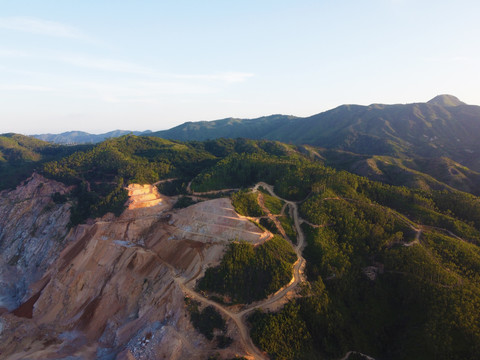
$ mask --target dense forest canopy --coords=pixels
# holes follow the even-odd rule
[[[60,159],[76,152],[90,148],[90,145],[72,146],[69,147],[52,144],[26,136],[10,133],[8,134],[0,134],[0,191],[6,189],[12,188],[19,184],[20,181],[24,180],[30,176],[32,172],[41,168],[41,164],[56,159]]]
[[[292,266],[296,259],[296,256],[288,242],[280,236],[276,235],[270,240],[256,247],[246,242],[232,242],[229,247],[219,266],[207,269],[205,275],[198,283],[198,289],[228,296],[231,303],[248,303],[265,298],[279,289],[290,281],[292,270]]]

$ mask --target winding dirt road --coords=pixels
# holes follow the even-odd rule
[[[191,190],[191,186],[192,182],[191,180],[187,185],[186,191],[190,194],[196,196],[200,196],[211,195],[216,194],[229,192],[241,190],[239,188],[223,189],[219,190],[215,190],[204,192],[195,192]]]
[[[304,236],[300,226],[303,220],[299,218],[297,203],[282,199],[274,193],[272,186],[262,182],[255,185],[253,190],[257,191],[260,186],[264,187],[273,196],[284,201],[288,205],[292,206],[293,212],[294,223],[297,233],[297,243],[294,249],[297,256],[297,260],[293,267],[292,279],[288,284],[266,299],[245,307],[240,311],[234,311],[223,305],[206,298],[191,288],[186,285],[192,282],[198,274],[190,279],[177,275],[175,269],[169,266],[174,275],[174,280],[185,293],[192,298],[205,304],[213,306],[219,311],[234,321],[238,329],[243,344],[247,352],[256,359],[263,360],[267,360],[268,356],[262,352],[253,344],[246,321],[247,314],[257,309],[271,306],[281,303],[290,291],[291,291],[299,284],[305,280],[304,276],[305,260],[302,256],[302,252],[305,245]],[[239,189],[231,189],[208,192],[209,193],[195,193],[191,191],[189,183],[188,190],[193,195],[201,195],[217,193]]]
[[[273,187],[263,182],[259,182],[253,187],[254,191],[258,191],[258,188],[261,186],[267,190],[271,195],[283,201],[287,204],[292,207],[293,211],[294,226],[295,226],[297,233],[297,243],[294,247],[297,256],[297,260],[294,267],[293,277],[289,285],[286,286],[284,290],[288,289],[289,291],[293,287],[297,285],[301,282],[305,280],[303,271],[306,264],[305,260],[302,256],[302,252],[305,246],[305,240],[303,232],[300,226],[303,221],[298,214],[298,206],[296,202],[289,201],[281,198],[273,192]]]

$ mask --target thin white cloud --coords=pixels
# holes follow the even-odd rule
[[[213,86],[188,82],[168,81],[163,81],[159,82],[141,82],[136,84],[143,89],[148,93],[161,94],[165,95],[174,94],[172,95],[181,94],[204,94],[217,92],[217,89]]]
[[[80,30],[76,28],[62,23],[30,17],[2,17],[0,20],[0,29],[5,29],[9,30],[25,32],[33,34],[67,38],[87,40],[89,37]]]
[[[471,63],[475,62],[475,59],[471,57],[465,56],[455,56],[451,57],[431,57],[424,59],[428,62],[435,63]]]
[[[172,78],[190,80],[218,81],[230,83],[235,83],[244,82],[255,75],[251,73],[241,72],[228,72],[209,74],[177,74],[163,73],[151,68],[129,62],[114,59],[102,58],[95,58],[82,55],[69,55],[67,56],[59,56],[57,60],[65,62],[75,66],[105,71],[153,76],[160,78]]]
[[[0,57],[7,58],[15,58],[26,57],[30,55],[26,53],[25,52],[13,49],[4,48],[0,48]]]
[[[74,66],[93,69],[106,71],[113,72],[128,73],[146,75],[154,75],[155,71],[152,69],[143,66],[128,62],[113,59],[99,58],[95,58],[82,55],[60,55],[56,60],[62,61]]]
[[[135,82],[118,86],[107,83],[83,82],[74,84],[76,89],[84,93],[87,98],[95,98],[105,102],[114,103],[134,103],[157,104],[166,97],[178,95],[194,95],[214,93],[218,90],[212,87],[196,84],[177,82]]]
[[[194,74],[190,75],[186,74],[174,75],[174,77],[186,79],[195,79],[208,80],[212,81],[217,80],[226,82],[233,83],[243,82],[255,75],[251,73],[239,72],[224,72],[226,73],[210,74]]]
[[[22,84],[14,84],[8,85],[0,85],[0,91],[29,91],[50,92],[56,90],[50,87]]]
[[[61,62],[77,67],[102,71],[129,74],[144,75],[151,78],[162,79],[176,79],[196,81],[211,82],[238,83],[244,82],[253,77],[254,73],[244,72],[237,72],[233,71],[208,74],[189,74],[167,73],[159,71],[153,68],[126,61],[109,58],[96,57],[83,54],[67,53],[60,53],[40,54],[28,53],[19,50],[0,47],[0,57],[10,57],[40,59],[48,61]]]

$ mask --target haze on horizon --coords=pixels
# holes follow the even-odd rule
[[[453,1],[371,0],[360,2],[351,0],[332,2],[312,0],[244,2],[206,1],[93,1],[71,2],[56,0],[18,0],[14,2],[1,1],[0,42],[0,133],[11,132],[29,134],[78,130],[96,133],[119,129],[160,131],[187,121],[212,120],[227,117],[256,117],[277,113],[307,116],[344,104],[397,103],[424,102],[439,94],[452,94],[468,104],[480,104],[480,47],[476,45],[480,36],[480,2],[465,0]]]

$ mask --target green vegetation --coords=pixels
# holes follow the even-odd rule
[[[33,171],[40,169],[43,163],[66,156],[87,147],[83,146],[69,147],[65,146],[55,145],[26,136],[15,134],[0,134],[0,190],[12,188],[16,186],[22,181],[31,176]]]
[[[235,186],[248,186],[260,180],[274,184],[276,192],[285,198],[303,201],[300,207],[301,216],[312,223],[322,225],[316,228],[303,224],[307,239],[307,246],[304,252],[311,291],[302,298],[294,301],[299,311],[267,315],[263,320],[252,320],[255,341],[274,358],[339,358],[352,348],[373,356],[395,359],[408,358],[475,358],[480,340],[479,331],[480,295],[478,284],[472,278],[478,262],[474,256],[467,257],[471,249],[462,251],[456,246],[438,240],[433,244],[428,240],[430,235],[437,232],[434,227],[445,229],[470,242],[473,250],[480,239],[478,221],[480,214],[477,197],[454,191],[435,191],[393,186],[371,181],[342,171],[338,172],[294,155],[288,157],[254,154],[229,155],[194,180],[206,189],[217,186],[235,175]],[[279,347],[282,339],[276,323],[305,323],[312,346],[302,340],[297,344]],[[412,227],[415,223],[432,226],[423,230],[420,246],[402,247],[416,238]],[[369,280],[362,271],[372,265],[377,272],[376,281]],[[440,236],[466,244],[441,230],[434,239]],[[299,352],[291,357],[280,348],[297,348]],[[452,263],[456,256],[464,260],[465,266],[458,260]],[[448,304],[449,314],[442,307]],[[457,339],[455,333],[461,333],[461,339]],[[211,289],[222,287],[218,284]]]
[[[157,185],[157,188],[160,193],[167,196],[173,196],[177,195],[186,194],[187,181],[183,179],[175,179],[175,180],[163,182]]]
[[[245,242],[235,242],[231,243],[219,266],[207,269],[203,278],[199,280],[197,286],[199,290],[221,294],[229,298],[232,303],[249,303],[266,297],[279,289],[290,281],[292,274],[293,264],[296,260],[296,255],[289,243],[280,236],[274,236],[272,239],[257,247]]]
[[[255,325],[251,333],[252,340],[270,355],[272,359],[311,359],[313,345],[313,341],[305,323],[299,314],[300,308],[297,304],[290,302],[281,311],[275,314],[266,314],[257,310],[248,320]]]
[[[439,103],[435,101],[425,103],[386,105],[375,104],[368,106],[346,105],[306,118],[294,118],[290,116],[274,115],[253,120],[229,119],[207,122],[186,123],[172,129],[152,134],[160,137],[187,141],[213,139],[224,137],[246,137],[252,139],[267,139],[302,145],[306,144],[367,155],[384,155],[398,158],[413,157],[434,158],[447,157],[475,171],[480,171],[480,164],[476,156],[471,156],[480,152],[478,137],[480,130],[480,107],[462,104],[458,106],[445,106],[450,102]],[[449,168],[444,167],[445,175]]]
[[[61,194],[58,192],[57,192],[53,194],[52,199],[53,200],[55,204],[65,204],[63,203],[67,202],[68,198],[66,195]]]
[[[474,219],[479,215],[472,197],[458,193],[421,191],[381,184],[340,172],[326,179],[300,206],[301,215],[311,223],[323,225],[317,228],[305,224],[301,225],[308,241],[304,253],[309,284],[301,298],[290,302],[294,311],[287,307],[277,313],[252,316],[252,339],[274,359],[339,358],[352,348],[374,357],[394,359],[412,358],[431,359],[474,359],[480,348],[480,280],[478,276],[480,263],[477,228]],[[425,227],[418,245],[407,247],[401,245],[415,240],[415,232],[410,228],[414,224],[404,216],[421,224],[431,224],[432,228]],[[292,322],[307,332],[299,339],[290,339],[288,327]],[[378,273],[375,280],[369,280],[362,270],[372,265]],[[467,239],[472,242],[460,240],[435,227],[444,228]],[[469,219],[470,224],[458,217],[460,213]],[[456,212],[446,210],[449,202]]]
[[[242,190],[238,192],[231,195],[231,199],[236,212],[244,216],[257,217],[265,215],[263,211],[260,207],[257,200],[257,194],[246,190]]]
[[[115,186],[102,184],[96,184],[92,187],[89,182],[83,181],[78,185],[72,193],[76,200],[75,206],[71,210],[70,224],[75,225],[82,223],[85,219],[99,217],[109,212],[114,213],[118,217],[124,209],[124,205],[128,199],[128,194],[124,187],[123,179],[119,179],[117,184]]]
[[[203,310],[199,310],[199,302],[189,298],[185,298],[185,302],[188,310],[190,314],[190,318],[193,326],[209,340],[213,340],[214,336],[213,331],[216,329],[220,330],[224,332],[226,329],[226,325],[225,321],[216,309],[212,306],[206,306]],[[225,345],[229,342],[231,343],[231,339],[224,336],[218,338],[220,344]]]
[[[75,184],[82,180],[89,181],[113,182],[119,178],[123,178],[128,183],[152,183],[168,177],[183,177],[192,176],[204,167],[215,162],[215,157],[204,151],[197,149],[190,145],[154,138],[133,136],[129,135],[105,141],[97,145],[91,150],[83,152],[78,152],[57,162],[47,163],[43,170],[46,174],[64,182]]]
[[[425,158],[417,156],[399,157],[380,155],[370,155],[358,154],[341,150],[316,148],[315,152],[321,156],[320,160],[326,165],[333,167],[339,170],[344,170],[392,185],[403,186],[425,190],[451,190],[455,189],[471,193],[480,196],[480,174],[446,157],[432,158]]]
[[[358,353],[354,352],[349,355],[347,360],[367,360],[367,357],[364,356]]]
[[[280,232],[274,222],[269,218],[264,217],[266,218],[261,218],[259,224],[264,228],[274,234],[279,234],[280,236]]]
[[[262,191],[262,189],[260,186],[260,190],[262,193],[263,198],[265,207],[273,214],[275,215],[279,215],[280,214],[282,209],[285,202],[273,196],[269,195],[266,191]]]
[[[242,153],[229,155],[211,167],[203,171],[193,180],[192,185],[196,191],[206,191],[232,187],[239,188],[250,187],[260,180],[275,185],[275,190],[281,197],[293,200],[301,200],[308,196],[312,190],[321,187],[326,179],[336,171],[306,160],[303,156],[295,153],[288,156],[281,156],[258,153]]]
[[[198,203],[190,197],[186,196],[180,196],[177,201],[174,205],[174,208],[185,208],[192,205]]]
[[[456,192],[452,193],[444,191],[440,192],[416,190],[409,189],[404,187],[396,187],[374,182],[362,181],[357,190],[374,201],[382,205],[393,209],[404,214],[409,218],[417,223],[444,228],[469,241],[476,242],[480,241],[480,223],[474,219],[480,219],[480,208],[472,196]]]
[[[282,226],[286,234],[290,240],[291,241],[295,244],[296,244],[297,240],[297,234],[295,229],[294,220],[289,216],[285,215],[277,218]]]
[[[171,177],[177,177],[181,179],[187,179],[200,171],[203,167],[215,163],[215,157],[208,153],[191,145],[154,138],[132,136],[130,135],[108,140],[99,144],[87,151],[77,152],[58,161],[53,161],[45,164],[42,171],[44,175],[67,184],[76,185],[76,189],[73,195],[77,200],[72,210],[71,224],[75,225],[84,221],[89,217],[101,216],[107,212],[113,212],[117,215],[123,210],[127,195],[123,187],[131,183],[153,183],[159,180]],[[172,190],[177,187],[181,189],[186,181],[179,181],[169,186],[165,184],[162,188]]]
[[[220,355],[221,354],[217,353],[216,354],[209,356],[207,360],[223,360]],[[244,357],[240,357],[236,356],[236,357],[228,359],[226,360],[248,360]]]
[[[223,335],[218,335],[217,338],[217,347],[221,349],[227,348],[228,347],[233,343],[233,339],[230,337]]]
[[[120,188],[131,183],[150,183],[169,178],[176,178],[176,180],[159,184],[159,191],[168,195],[175,195],[184,193],[188,182],[194,177],[193,190],[204,191],[215,189],[219,185],[227,185],[219,188],[232,187],[244,187],[252,181],[244,171],[268,170],[271,158],[287,160],[291,150],[287,145],[267,141],[235,140],[220,140],[201,143],[197,142],[184,143],[156,138],[128,135],[122,137],[110,139],[95,146],[83,147],[84,151],[78,151],[67,157],[46,163],[41,170],[44,175],[70,185],[76,185],[77,189],[74,195],[75,201],[72,213],[72,226],[84,221],[89,217],[101,216],[109,211],[120,213],[125,195]],[[228,177],[220,180],[217,176],[224,176],[214,169],[229,171]],[[240,165],[244,158],[251,158],[253,163],[246,163],[247,167]],[[238,178],[231,167],[234,163],[243,169],[237,169]],[[258,160],[262,164],[253,164]]]

